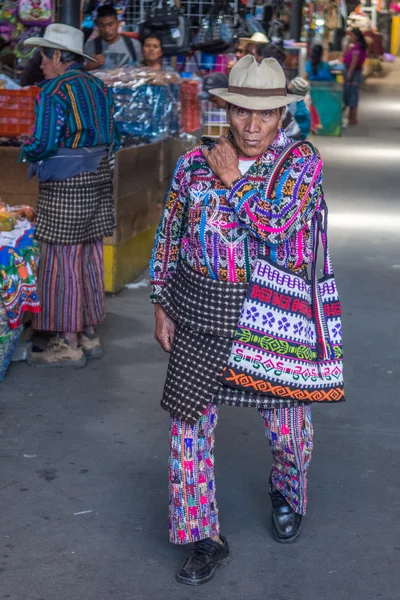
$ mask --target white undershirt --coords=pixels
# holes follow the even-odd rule
[[[252,167],[252,165],[256,162],[257,158],[253,159],[245,159],[239,158],[239,163],[238,167],[242,175],[242,176],[246,174],[248,170]]]

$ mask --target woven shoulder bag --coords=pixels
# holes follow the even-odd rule
[[[327,219],[328,213],[326,204],[323,200],[314,215],[311,224],[311,243],[313,251],[313,261],[311,265],[311,277],[303,277],[279,266],[268,258],[259,256],[253,271],[227,363],[219,379],[225,386],[283,399],[310,402],[335,402],[344,400],[341,307],[329,252],[327,233]],[[275,163],[267,182],[267,193],[269,198],[282,162],[287,159],[296,144],[291,144]],[[317,278],[317,262],[320,239],[324,254],[323,277]]]

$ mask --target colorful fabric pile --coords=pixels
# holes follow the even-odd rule
[[[24,311],[39,312],[40,306],[36,288],[36,267],[39,254],[38,245],[34,238],[34,225],[25,219],[18,222],[13,230],[8,232],[0,232],[0,301],[6,312],[8,320],[8,324],[11,329],[17,329],[21,323]]]
[[[10,208],[3,204],[0,208],[0,382],[2,381],[9,365],[20,337],[23,314],[27,311],[35,313],[40,312],[40,306],[36,286],[36,269],[39,256],[38,244],[34,239],[34,232],[35,226],[31,221],[34,217],[34,211],[28,207]]]

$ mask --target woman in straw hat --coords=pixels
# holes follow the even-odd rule
[[[29,38],[24,45],[41,47],[41,68],[45,77],[36,105],[36,123],[32,137],[22,147],[20,159],[31,163],[31,173],[39,178],[39,192],[36,237],[40,242],[41,251],[38,278],[38,287],[42,310],[33,320],[34,329],[54,332],[58,334],[43,352],[32,352],[28,358],[30,364],[42,367],[83,367],[87,358],[101,357],[102,350],[95,326],[105,318],[102,239],[113,233],[114,219],[111,172],[107,155],[120,144],[113,117],[114,109],[111,93],[101,81],[83,71],[83,32],[72,27],[57,23],[48,26],[43,38]]]
[[[302,98],[287,93],[285,74],[276,59],[265,59],[259,65],[252,55],[240,59],[230,73],[228,87],[209,91],[227,102],[227,118],[231,133],[214,145],[197,147],[179,159],[156,237],[151,264],[156,327],[154,335],[164,350],[171,354],[161,405],[170,413],[170,542],[177,544],[193,543],[191,553],[176,575],[179,582],[196,586],[211,579],[216,568],[229,562],[229,548],[227,540],[220,532],[214,482],[214,431],[218,421],[218,405],[248,406],[257,408],[264,422],[273,457],[270,485],[273,530],[276,541],[286,543],[298,538],[307,504],[307,472],[311,457],[313,436],[310,406],[300,402],[276,399],[254,392],[243,392],[219,385],[217,377],[225,365],[251,274],[259,254],[269,257],[284,268],[302,274],[312,258],[309,236],[309,224],[321,198],[322,161],[310,143],[300,142],[291,150],[290,141],[281,128],[285,106]],[[270,197],[266,197],[264,191],[268,174],[283,152],[288,154]]]

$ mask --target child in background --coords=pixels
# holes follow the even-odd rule
[[[311,118],[310,111],[306,103],[309,90],[309,85],[307,81],[301,77],[297,77],[288,83],[288,88],[291,93],[304,97],[304,100],[290,104],[288,108],[295,120],[299,128],[300,132],[298,139],[305,140],[309,135],[311,128]]]

